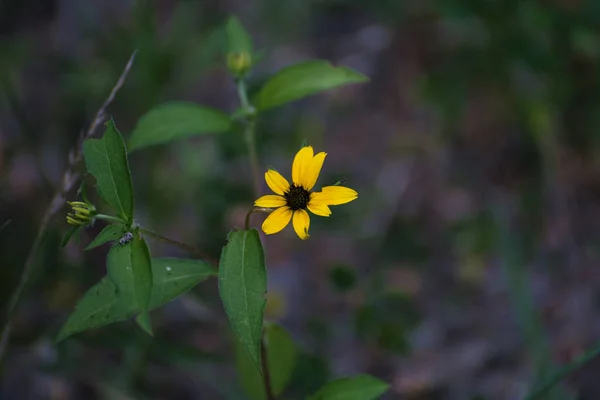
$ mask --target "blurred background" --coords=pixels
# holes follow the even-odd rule
[[[136,61],[122,90],[108,110],[126,138],[144,112],[168,100],[190,100],[230,112],[239,107],[234,84],[224,67],[222,24],[231,13],[238,16],[265,54],[250,78],[254,88],[279,68],[315,57],[357,69],[373,79],[369,84],[349,86],[299,101],[263,115],[257,128],[261,167],[272,166],[289,176],[292,158],[303,140],[328,154],[319,185],[343,179],[361,195],[357,201],[334,209],[331,218],[312,218],[311,239],[300,242],[291,228],[264,239],[269,275],[268,318],[285,326],[302,351],[287,398],[304,398],[331,378],[367,372],[391,383],[386,399],[521,399],[537,380],[594,345],[600,338],[600,271],[597,266],[600,210],[600,3],[592,0],[500,1],[436,0],[260,0],[150,1],[0,0],[0,225],[11,220],[0,232],[0,303],[4,306],[16,285],[44,213],[68,163],[68,153],[110,91],[133,50],[138,49]],[[132,323],[119,323],[80,334],[55,347],[54,336],[82,294],[104,274],[107,245],[84,253],[83,248],[103,227],[100,223],[62,250],[59,241],[68,227],[61,212],[51,222],[37,258],[35,273],[13,322],[13,332],[4,357],[1,399],[243,399],[236,375],[230,333],[213,279],[201,284],[185,296],[152,313],[155,337],[151,340]],[[195,246],[217,259],[228,231],[241,224],[254,199],[248,159],[241,131],[207,135],[138,151],[130,155],[139,223],[164,235]],[[593,361],[568,377],[557,398],[600,399],[599,362]],[[191,255],[149,239],[152,255],[186,257]],[[253,224],[260,226],[263,215],[253,215]]]

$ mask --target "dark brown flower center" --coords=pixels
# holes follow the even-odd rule
[[[284,197],[287,202],[287,206],[292,210],[306,209],[308,204],[310,200],[310,192],[301,186],[296,185],[291,185],[288,191],[284,193]]]

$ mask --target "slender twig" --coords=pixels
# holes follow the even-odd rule
[[[10,331],[10,322],[22,295],[33,274],[35,265],[36,257],[52,217],[64,206],[66,193],[70,192],[79,180],[81,176],[77,168],[83,157],[82,150],[82,144],[84,140],[92,137],[95,133],[99,125],[104,121],[106,114],[106,109],[114,99],[117,93],[123,85],[132,67],[136,54],[135,50],[130,58],[117,82],[113,88],[105,102],[101,106],[87,131],[81,135],[75,147],[70,151],[68,159],[69,164],[65,172],[60,186],[56,191],[41,220],[36,236],[33,242],[24,265],[17,287],[11,296],[2,324],[0,331],[2,337],[0,343],[8,343]],[[0,347],[0,366],[2,363],[4,353]]]
[[[237,79],[237,93],[245,116],[246,124],[244,131],[244,136],[249,156],[251,166],[253,183],[254,195],[259,196],[261,186],[260,181],[260,173],[258,156],[256,147],[255,132],[256,125],[255,120],[255,110],[248,99],[246,86],[244,79]]]
[[[569,374],[599,356],[600,356],[600,344],[598,346],[590,350],[579,357],[572,362],[566,365],[548,377],[548,379],[523,400],[533,400],[541,398],[544,395]]]
[[[250,209],[246,216],[245,221],[245,229],[248,230],[250,229],[250,218],[251,214],[258,212],[263,212],[268,213],[273,211],[272,209],[259,207],[253,207],[255,208]]]
[[[198,256],[204,260],[213,264],[216,266],[218,265],[218,261],[211,257],[206,255],[205,253],[196,248],[181,242],[168,238],[149,230],[140,227],[139,229],[142,233],[162,242],[178,247],[189,252]]]
[[[268,400],[275,400],[275,397],[273,393],[271,381],[270,373],[268,365],[268,361],[266,347],[264,341],[264,337],[261,341],[261,349],[262,373],[265,391],[266,396]]]

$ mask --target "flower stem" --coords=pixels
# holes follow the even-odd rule
[[[218,265],[218,262],[211,257],[208,256],[198,249],[189,245],[180,242],[163,236],[156,233],[152,231],[139,227],[139,231],[144,234],[162,242],[178,247],[191,253],[196,255],[205,260],[215,265]]]
[[[246,216],[245,221],[245,229],[248,230],[250,229],[250,215],[256,212],[265,212],[267,213],[272,212],[272,209],[259,207],[255,207],[251,209],[250,209]]]
[[[248,99],[246,86],[244,79],[237,79],[237,92],[245,116],[246,124],[244,134],[246,144],[249,156],[251,166],[253,181],[253,187],[255,196],[258,196],[260,192],[260,178],[258,154],[257,153],[255,135],[255,109],[250,103]]]
[[[265,391],[267,400],[275,400],[275,397],[273,393],[272,388],[270,373],[268,365],[268,361],[266,347],[264,341],[264,332],[263,337],[261,341],[261,349],[262,373]]]
[[[116,223],[126,223],[126,221],[120,218],[108,215],[102,214],[96,214],[95,217],[97,219],[108,221]]]

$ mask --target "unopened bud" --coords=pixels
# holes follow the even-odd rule
[[[235,76],[240,77],[246,74],[250,69],[252,65],[252,57],[250,53],[246,52],[232,52],[227,54],[227,65],[229,69]]]

